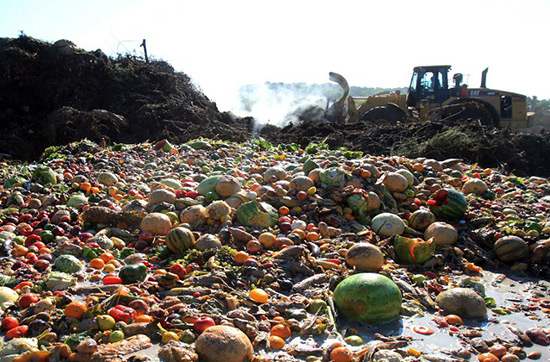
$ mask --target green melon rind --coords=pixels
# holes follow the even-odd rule
[[[383,323],[388,322],[398,317],[401,308],[402,298],[401,292],[395,283],[390,279],[380,274],[374,273],[359,273],[351,276],[342,281],[336,288],[333,296],[334,302],[338,310],[345,316],[350,319],[370,324]]]
[[[453,220],[461,219],[464,215],[467,209],[467,203],[466,199],[463,194],[458,191],[451,189],[445,189],[448,193],[447,204],[439,206],[430,205],[430,210],[434,215],[440,219],[455,219]]]

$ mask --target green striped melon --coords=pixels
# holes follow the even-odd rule
[[[519,260],[525,256],[529,253],[529,247],[527,243],[521,238],[513,235],[509,235],[498,239],[494,245],[494,249],[496,253],[498,258],[502,261],[507,262],[511,262]]]
[[[166,238],[166,244],[169,249],[173,252],[178,254],[182,253],[187,250],[192,248],[195,242],[195,238],[191,230],[183,227],[177,227],[172,229],[167,233]]]
[[[459,220],[464,216],[468,205],[465,196],[459,191],[448,188],[443,188],[432,194],[428,203],[430,207],[430,210],[437,218],[442,219]]]

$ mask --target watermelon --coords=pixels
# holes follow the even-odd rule
[[[333,297],[335,305],[340,312],[348,318],[365,323],[381,323],[388,322],[398,317],[401,309],[402,299],[401,291],[395,283],[387,277],[377,273],[360,273],[350,276],[339,283],[334,292]]]
[[[427,203],[429,204],[430,210],[437,218],[442,219],[459,220],[464,216],[468,205],[465,196],[459,191],[448,188],[444,188],[439,190],[432,194]]]
[[[494,245],[494,250],[500,260],[506,262],[511,262],[519,260],[526,256],[529,252],[529,247],[527,243],[521,238],[513,235],[509,235],[498,239]]]
[[[182,253],[187,250],[192,248],[195,242],[195,238],[191,230],[183,227],[177,227],[172,229],[167,233],[166,238],[166,244],[169,249],[173,252],[178,254]]]

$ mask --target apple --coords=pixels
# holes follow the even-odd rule
[[[199,317],[194,321],[193,326],[193,330],[197,333],[201,333],[206,329],[217,324],[215,322],[212,318],[208,317]]]

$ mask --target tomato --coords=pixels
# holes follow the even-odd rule
[[[26,337],[28,330],[28,326],[26,325],[22,325],[11,329],[6,333],[6,338],[9,339],[15,338]]]
[[[18,301],[18,304],[19,308],[26,308],[30,306],[30,305],[39,301],[39,297],[36,295],[32,293],[26,293],[22,295]]]
[[[3,329],[7,331],[17,327],[19,324],[18,320],[16,318],[12,317],[7,317],[3,319],[1,324],[2,328]]]
[[[105,285],[118,284],[122,284],[122,279],[118,277],[110,276],[106,276],[108,277],[103,278],[103,284]]]

